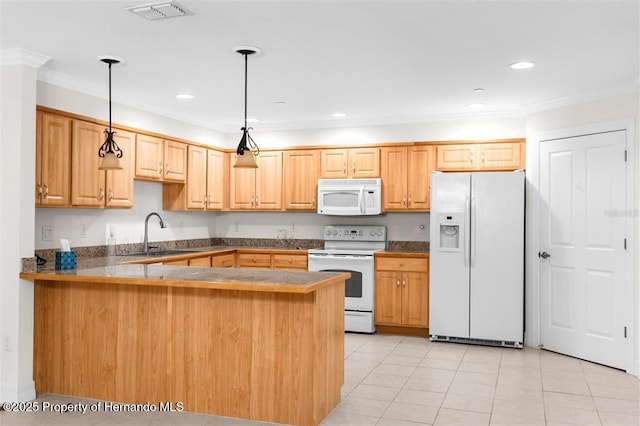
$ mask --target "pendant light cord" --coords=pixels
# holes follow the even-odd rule
[[[112,62],[108,62],[109,78],[109,131],[111,134],[112,130],[112,115],[111,96],[112,98],[111,91],[111,72]]]
[[[248,54],[244,53],[245,63],[245,70],[244,99],[244,127],[246,132],[248,132],[247,123],[247,102],[248,82],[247,84],[248,78]]]

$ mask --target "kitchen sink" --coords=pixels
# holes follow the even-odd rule
[[[144,252],[140,252],[123,254],[122,256],[132,256],[130,257],[137,256],[158,257],[176,255],[194,253],[200,252],[197,250],[153,250],[148,253]]]

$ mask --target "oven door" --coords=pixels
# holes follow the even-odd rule
[[[308,254],[308,271],[315,271],[338,272],[347,272],[351,273],[351,277],[345,282],[345,310],[350,311],[354,311],[373,312],[374,300],[374,259],[372,255]]]

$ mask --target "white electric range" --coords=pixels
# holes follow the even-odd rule
[[[308,251],[308,271],[351,272],[351,278],[346,281],[345,292],[345,331],[369,333],[375,333],[374,316],[374,298],[375,288],[374,253],[386,249],[386,226],[341,225],[337,226],[326,226],[324,230],[324,249],[312,249]]]

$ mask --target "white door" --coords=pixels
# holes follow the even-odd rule
[[[471,175],[471,212],[470,295],[470,338],[513,342],[520,346],[523,341],[524,277],[524,172],[475,173]]]
[[[628,316],[628,305],[625,301],[625,247],[626,207],[625,200],[626,164],[625,159],[626,131],[607,132],[540,142],[540,241],[541,341],[543,348],[618,368],[625,368],[625,320]]]

